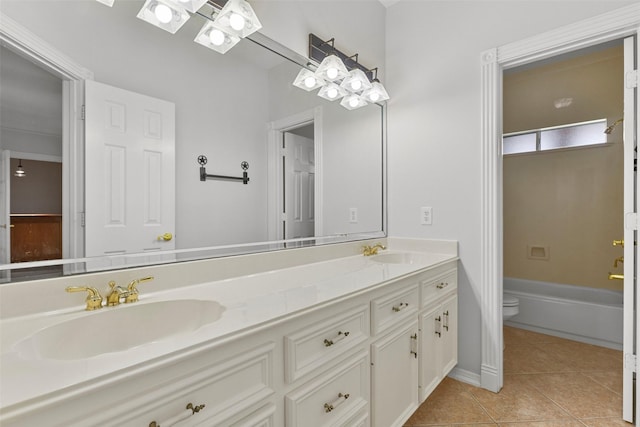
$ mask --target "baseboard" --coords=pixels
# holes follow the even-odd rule
[[[447,375],[454,379],[477,387],[481,387],[480,375],[476,373],[456,367]]]

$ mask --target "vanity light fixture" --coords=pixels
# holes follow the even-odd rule
[[[137,17],[148,22],[173,34],[188,20],[190,16],[186,9],[169,0],[146,0]]]
[[[21,158],[19,161],[19,164],[14,174],[15,177],[21,178],[26,176],[26,172],[25,172],[21,163]]]
[[[207,1],[208,0],[172,0],[176,3],[181,6],[188,11],[192,13],[196,13]]]
[[[305,68],[303,68],[298,74],[292,85],[307,91],[311,91],[316,89],[324,85],[324,80],[318,78],[314,72]]]
[[[368,78],[362,70],[357,67],[349,72],[349,74],[342,82],[340,86],[352,93],[360,93],[371,88],[372,85]]]
[[[321,87],[318,93],[318,97],[319,96],[330,101],[334,101],[338,99],[343,97],[349,93],[337,84],[332,82],[330,82],[325,85]]]
[[[333,54],[324,58],[316,71],[316,75],[326,81],[333,82],[344,79],[349,73],[346,67],[340,58]],[[335,39],[331,39],[332,42]]]
[[[234,34],[240,38],[244,38],[248,36],[263,27],[254,11],[247,1],[243,0],[228,0],[216,16],[214,20],[222,29],[231,34]]]
[[[349,110],[354,110],[368,105],[366,101],[362,97],[357,94],[349,94],[344,97],[340,103],[343,107]]]
[[[351,110],[365,106],[369,102],[374,103],[388,100],[389,96],[386,90],[377,77],[377,68],[371,69],[366,68],[358,62],[358,53],[348,56],[335,48],[333,38],[325,41],[313,34],[309,34],[309,58],[313,61],[308,63],[298,74],[293,84],[309,92],[320,87],[319,96],[330,101],[342,98],[341,105]],[[314,73],[312,69],[314,64],[319,64]]]
[[[112,7],[114,3],[115,0],[97,0],[97,1],[110,7]]]
[[[222,28],[214,21],[210,21],[205,24],[196,37],[194,41],[219,53],[224,54],[239,42],[241,40],[237,35],[229,33]]]

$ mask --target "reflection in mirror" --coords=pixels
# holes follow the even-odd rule
[[[62,140],[62,153],[52,153],[37,142],[53,133],[28,126],[40,122],[37,116],[54,114],[44,108],[51,105],[65,119],[70,78],[55,72],[44,78],[62,85],[62,106],[45,90],[37,93],[38,85],[19,80],[28,73],[4,73],[5,58],[13,57],[38,68],[29,61],[3,48],[1,87],[28,85],[37,102],[27,108],[5,98],[2,90],[2,174],[7,174],[11,158],[53,156],[63,158],[62,260],[4,266],[6,281],[38,278],[45,274],[73,273],[161,262],[177,261],[384,236],[383,168],[384,154],[383,128],[384,108],[376,104],[352,111],[291,85],[305,59],[257,33],[222,56],[192,41],[205,21],[195,14],[174,36],[136,19],[142,1],[117,2],[109,9],[97,2],[45,0],[37,1],[4,0],[0,5],[1,12],[94,75],[84,95],[91,97],[104,88],[102,105],[86,108],[86,142],[73,146],[73,126],[58,120],[57,141]],[[242,175],[241,162],[249,162],[250,183],[199,179],[198,155],[208,156],[207,173],[232,176]],[[153,143],[141,146],[138,152],[126,153],[123,147],[131,148],[122,131],[133,130],[136,118],[124,115],[138,108],[142,112],[140,135]],[[9,262],[11,229],[0,228],[2,262]],[[122,230],[136,220],[147,233]],[[11,211],[4,187],[0,214]],[[12,124],[4,124],[4,116],[20,118]],[[129,209],[127,197],[140,205]],[[126,218],[125,212],[138,214],[135,220]],[[52,271],[32,269],[47,264]],[[113,128],[105,131],[105,117]],[[160,142],[168,147],[160,154]],[[45,73],[41,68],[31,74]]]

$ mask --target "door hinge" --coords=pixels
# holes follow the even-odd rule
[[[638,87],[638,70],[634,70],[627,72],[625,76],[625,84],[626,88],[630,89]]]
[[[286,212],[282,212],[281,215],[281,221],[287,221],[287,216]]]
[[[637,359],[636,355],[632,354],[625,354],[624,361],[624,369],[627,369],[632,371],[633,372],[637,372]]]
[[[81,120],[85,120],[86,114],[86,109],[85,105],[82,105],[81,110]]]
[[[639,229],[638,218],[638,214],[636,213],[627,213],[625,216],[625,227],[626,229],[637,230]]]

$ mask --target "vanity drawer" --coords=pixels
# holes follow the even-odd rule
[[[421,293],[421,308],[425,307],[442,296],[447,294],[457,289],[457,270],[453,270],[448,272],[435,278],[430,278],[425,280],[420,283]]]
[[[365,305],[348,311],[339,313],[319,323],[315,323],[293,333],[284,336],[285,352],[285,379],[288,383],[292,383],[308,373],[324,366],[336,358],[366,341],[369,335],[369,308]]]
[[[371,301],[372,331],[373,335],[377,335],[385,331],[406,319],[415,313],[418,307],[419,299],[419,292],[417,284],[409,286],[405,286],[400,290],[375,299]]]
[[[368,352],[362,352],[344,362],[313,381],[308,382],[302,387],[292,392],[285,397],[285,414],[287,427],[345,426],[354,424],[354,421],[366,422],[367,417],[362,415],[368,413],[369,397],[369,356]]]

